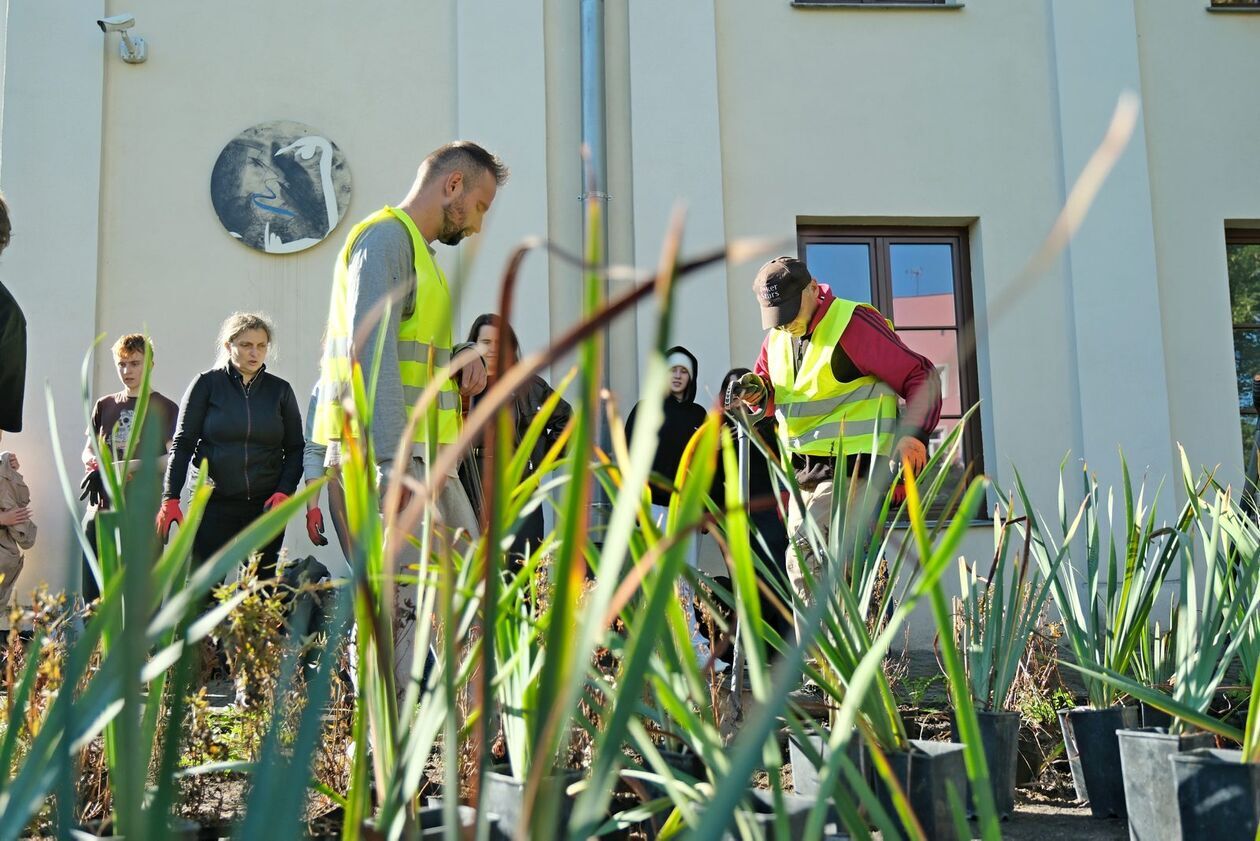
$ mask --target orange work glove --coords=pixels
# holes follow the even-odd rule
[[[306,510],[306,524],[308,536],[312,543],[317,546],[323,546],[328,544],[328,539],[324,536],[325,530],[325,526],[321,510],[317,507]]]
[[[170,529],[173,524],[183,525],[183,517],[178,498],[164,500],[157,516],[156,527],[159,536],[165,543],[169,536]]]
[[[903,469],[909,469],[917,478],[926,465],[928,458],[926,446],[915,437],[906,436],[899,440],[896,447]]]
[[[927,451],[925,446],[919,439],[906,435],[897,441],[896,452],[901,462],[903,471],[912,472],[916,478],[920,475],[927,462]],[[904,479],[894,488],[893,497],[894,503],[900,505],[905,501],[905,486]]]
[[[264,502],[263,511],[268,511],[289,499],[289,495],[280,492],[275,492]]]

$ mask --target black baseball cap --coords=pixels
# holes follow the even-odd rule
[[[779,327],[791,322],[799,312],[803,292],[813,279],[806,265],[798,259],[790,256],[782,256],[771,260],[760,268],[753,283],[753,290],[760,303],[763,329]]]

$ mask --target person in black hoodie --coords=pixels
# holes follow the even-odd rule
[[[675,492],[675,479],[685,450],[692,437],[705,421],[707,411],[696,402],[698,365],[696,357],[683,346],[673,346],[667,352],[667,363],[670,369],[669,392],[664,401],[664,418],[659,432],[650,481],[652,516],[659,526],[664,527],[671,495]],[[701,664],[707,666],[711,658],[711,647],[703,635],[692,610],[693,596],[690,585],[680,578],[680,589],[694,649]],[[688,544],[687,561],[694,570],[699,567],[699,542],[693,537]],[[637,403],[628,416],[625,429],[627,440],[632,440],[638,407]],[[714,660],[718,672],[728,665],[721,660]]]
[[[301,478],[304,440],[299,408],[290,383],[266,371],[265,361],[275,332],[265,315],[235,312],[220,327],[217,367],[198,375],[185,393],[180,407],[178,424],[165,477],[162,506],[158,516],[158,532],[165,541],[172,523],[183,523],[179,500],[191,459],[207,459],[213,491],[194,540],[194,563],[203,563],[264,512],[293,495]],[[261,551],[260,577],[271,578],[284,537],[283,531]]]
[[[707,412],[694,401],[697,391],[696,376],[698,367],[696,357],[683,346],[674,346],[667,351],[667,361],[670,367],[670,390],[664,401],[664,420],[658,435],[658,444],[653,461],[650,488],[654,513],[664,513],[655,509],[667,509],[674,489],[674,480],[685,449],[691,438],[704,422]],[[625,429],[627,440],[632,439],[638,408],[637,403],[628,416]]]

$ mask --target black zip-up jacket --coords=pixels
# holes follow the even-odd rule
[[[262,369],[247,386],[240,373],[231,364],[201,373],[192,383],[181,401],[179,420],[165,477],[164,499],[178,498],[185,482],[190,459],[209,461],[209,479],[215,484],[214,499],[264,501],[277,491],[292,496],[302,475],[303,430],[299,407],[290,384]]]

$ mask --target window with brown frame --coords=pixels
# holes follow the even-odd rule
[[[1238,7],[1260,7],[1260,0],[1211,0],[1210,6],[1219,8]]]
[[[1236,380],[1243,452],[1247,453],[1251,447],[1257,428],[1257,406],[1254,399],[1254,378],[1260,377],[1260,229],[1227,229],[1225,234],[1228,277],[1232,317]]]
[[[792,0],[792,6],[839,6],[872,5],[883,6],[906,5],[912,6],[919,5],[954,5],[957,0]]]
[[[897,333],[906,345],[935,363],[942,388],[942,413],[928,447],[932,454],[979,399],[967,230],[958,228],[912,227],[901,228],[803,225],[798,228],[798,252],[819,282],[827,285],[839,297],[871,304],[893,323]],[[962,446],[953,466],[958,482],[951,482],[951,487],[983,473],[982,439],[978,412],[971,414],[962,433]]]

